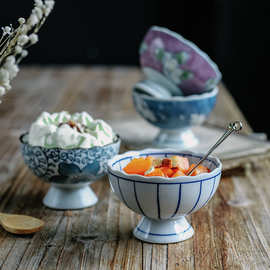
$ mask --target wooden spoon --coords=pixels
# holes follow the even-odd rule
[[[0,213],[0,223],[5,230],[11,233],[18,234],[30,234],[38,231],[44,226],[44,222],[41,220],[30,216],[24,215],[8,214]]]

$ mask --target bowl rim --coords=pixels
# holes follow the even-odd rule
[[[186,150],[177,150],[169,148],[163,149],[146,148],[141,150],[135,151],[128,151],[122,154],[119,154],[115,156],[107,162],[108,168],[108,173],[120,178],[121,179],[136,182],[141,182],[151,184],[166,184],[189,183],[193,183],[203,181],[214,178],[221,175],[222,168],[222,164],[219,158],[214,155],[210,155],[207,159],[213,162],[217,165],[215,169],[208,173],[204,173],[194,176],[180,176],[173,178],[168,178],[160,176],[152,176],[148,177],[136,174],[128,174],[118,169],[114,169],[113,166],[115,163],[121,159],[125,159],[144,154],[162,153],[166,154],[176,154],[181,155],[181,154],[194,156],[198,157],[202,157],[205,153],[198,152]]]
[[[86,148],[72,148],[66,149],[58,147],[54,147],[48,148],[41,146],[33,146],[29,144],[29,142],[24,140],[25,136],[26,136],[30,133],[28,132],[24,132],[26,133],[21,134],[19,138],[20,143],[24,145],[26,145],[30,147],[37,147],[46,150],[57,150],[61,151],[76,150],[83,150],[88,151],[94,149],[98,149],[103,148],[108,146],[117,144],[117,143],[121,142],[121,139],[119,135],[117,134],[115,134],[115,138],[116,140],[109,144],[107,144],[103,146],[97,146]]]
[[[210,91],[199,94],[194,94],[186,96],[173,96],[169,98],[158,98],[154,97],[141,93],[140,93],[137,91],[135,86],[134,85],[132,92],[133,95],[142,96],[143,99],[154,101],[168,101],[177,102],[177,101],[181,102],[186,101],[192,101],[210,98],[216,96],[218,96],[217,95],[219,91],[219,87],[217,86],[211,90]]]
[[[173,37],[179,41],[184,43],[190,47],[196,52],[205,60],[211,65],[214,70],[215,70],[218,81],[220,81],[222,77],[222,75],[216,63],[203,51],[193,42],[185,38],[181,35],[165,27],[157,26],[158,25],[155,25],[151,26],[146,35],[150,32],[153,31],[157,31],[164,33]]]

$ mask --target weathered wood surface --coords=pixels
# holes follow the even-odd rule
[[[27,67],[22,70],[13,85],[13,89],[5,98],[0,106],[0,160],[5,166],[0,167],[0,211],[10,213],[24,213],[43,219],[46,223],[43,230],[31,236],[15,236],[0,229],[0,270],[57,269],[162,269],[270,269],[270,188],[269,184],[270,160],[263,160],[259,169],[247,170],[245,175],[237,175],[223,178],[217,192],[208,205],[191,216],[190,220],[195,230],[195,234],[193,238],[178,244],[160,245],[143,243],[132,237],[132,230],[140,217],[128,209],[114,196],[110,190],[107,178],[97,182],[92,185],[100,200],[96,206],[78,211],[55,211],[42,206],[42,199],[49,185],[37,179],[25,166],[20,155],[18,137],[23,131],[28,129],[32,121],[44,110],[52,112],[65,109],[72,112],[85,110],[97,117],[111,122],[124,118],[132,120],[138,117],[133,107],[130,94],[131,86],[141,78],[140,72],[135,68],[117,67],[110,68],[104,67],[84,67],[77,66],[66,68],[62,67],[52,68]],[[220,126],[232,119],[244,119],[247,133],[251,131],[248,124],[225,88],[221,86],[218,103],[208,122]]]

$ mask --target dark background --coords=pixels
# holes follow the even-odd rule
[[[92,1],[56,0],[55,8],[39,34],[40,42],[29,49],[29,56],[24,60],[23,64],[76,64],[99,65],[139,65],[138,58],[138,50],[140,42],[150,26],[155,25],[166,27],[180,34],[194,42],[216,62],[223,75],[223,80],[253,128],[257,132],[266,132],[270,138],[270,122],[268,118],[270,105],[269,100],[269,64],[270,56],[269,49],[270,41],[269,22],[270,0],[250,1],[246,0],[178,1],[174,2],[157,0],[115,1]],[[19,16],[28,17],[33,5],[33,0],[18,1],[14,0],[1,3],[1,10],[0,25],[14,24]]]

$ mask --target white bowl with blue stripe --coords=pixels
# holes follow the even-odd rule
[[[191,163],[195,163],[205,154],[186,151],[180,151],[169,149],[146,149],[141,151],[131,151],[114,157],[108,163],[108,173],[111,187],[113,191],[122,202],[130,209],[143,216],[143,217],[133,232],[134,236],[143,241],[154,243],[172,243],[182,241],[192,237],[194,231],[191,225],[187,221],[185,216],[193,213],[207,204],[214,194],[219,184],[221,173],[222,165],[219,159],[213,156],[208,157],[202,164],[206,166],[212,171],[195,176],[181,176],[174,178],[158,177],[147,177],[139,175],[133,175],[127,174],[122,170],[133,158],[151,156],[164,158],[176,155],[187,157]]]

